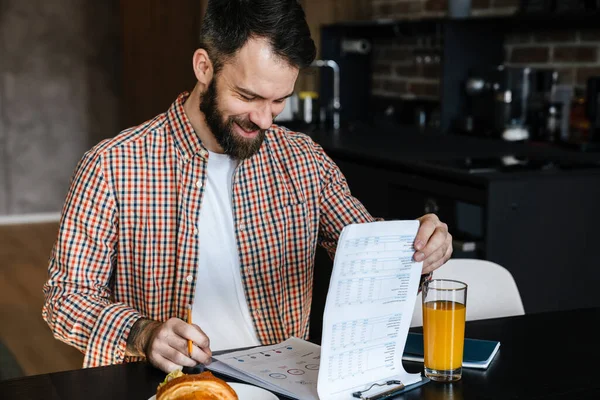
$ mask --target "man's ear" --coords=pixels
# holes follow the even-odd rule
[[[198,49],[194,52],[193,59],[193,65],[194,73],[199,83],[203,85],[208,85],[213,77],[214,70],[213,65],[207,52],[203,49]]]

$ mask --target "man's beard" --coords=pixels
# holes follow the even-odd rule
[[[216,84],[216,77],[214,77],[206,90],[201,96],[200,105],[200,109],[204,114],[208,126],[213,135],[225,153],[234,158],[240,160],[249,158],[258,152],[265,137],[266,130],[261,129],[255,124],[249,120],[235,116],[231,116],[225,121],[218,107]],[[243,129],[247,131],[259,131],[256,137],[252,139],[247,139],[236,133],[233,126],[235,122]]]

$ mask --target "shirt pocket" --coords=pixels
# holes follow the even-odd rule
[[[249,228],[248,240],[246,246],[248,251],[243,251],[246,255],[255,275],[261,275],[264,281],[278,281],[281,277],[281,268],[297,261],[305,255],[311,239],[307,237],[308,231],[307,204],[303,202],[272,209],[256,217]]]

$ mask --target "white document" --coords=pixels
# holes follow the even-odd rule
[[[297,338],[292,337],[277,345],[259,347],[248,350],[233,352],[212,357],[218,361],[207,366],[211,370],[235,377],[264,388],[301,400],[318,400],[317,389],[317,382],[320,358],[320,346]]]
[[[406,386],[421,381],[421,374],[407,374],[402,364],[403,351],[415,304],[423,263],[413,261],[414,250],[413,245],[420,223],[416,221],[389,221],[350,225],[343,230],[338,243],[324,314],[320,369],[318,376],[318,392],[320,399],[334,400],[341,399],[352,399],[352,393],[366,390],[374,383],[384,383],[390,380],[399,380]],[[393,386],[375,386],[364,395],[370,396],[391,389]]]
[[[235,378],[247,383],[266,389],[270,391],[288,396],[294,398],[295,395],[286,391],[281,388],[259,380],[243,372],[237,370],[222,362],[217,360],[213,360],[206,368],[209,370],[226,376]]]

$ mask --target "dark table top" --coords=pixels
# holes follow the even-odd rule
[[[600,358],[600,330],[596,327],[600,319],[600,308],[532,314],[523,316],[467,322],[466,336],[472,338],[500,340],[502,346],[488,370],[463,369],[463,380],[452,384],[447,384],[431,382],[417,389],[398,397],[398,399],[450,399],[454,400],[483,399],[600,399],[600,381],[598,373],[598,365]],[[122,400],[148,399],[155,393],[158,383],[164,379],[165,374],[144,363],[128,364],[55,373],[15,379],[0,382],[0,398],[7,399]],[[409,373],[422,371],[422,363],[404,362]]]

